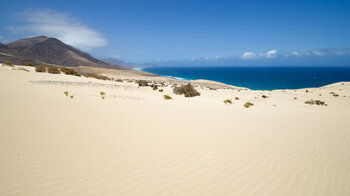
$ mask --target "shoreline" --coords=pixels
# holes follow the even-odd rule
[[[263,88],[253,87],[260,83],[258,81],[249,85],[244,86],[246,85],[235,84],[228,82],[223,81],[219,79],[217,80],[207,79],[203,78],[197,79],[192,79],[174,76],[172,75],[163,74],[159,74],[155,72],[151,72],[146,69],[151,68],[152,70],[152,67],[148,67],[146,68],[140,68],[139,70],[145,71],[151,73],[167,77],[175,78],[184,81],[188,81],[188,82],[196,80],[206,80],[218,82],[228,85],[234,86],[237,87],[247,88],[253,90],[263,90],[267,91],[278,90],[293,90],[309,88],[318,88],[336,83],[343,82],[350,82],[350,80],[345,80],[330,82],[326,82],[328,83],[322,82],[325,84],[314,85],[316,84],[304,84],[304,86],[295,88],[283,87],[277,88],[273,88],[269,87]],[[304,67],[218,67],[221,68],[229,68],[250,69],[259,68],[259,69],[263,68],[271,69],[269,68],[286,69],[295,68],[299,69]],[[209,68],[207,67],[192,67],[195,68],[200,68],[198,69],[205,68]],[[318,67],[305,67],[307,68],[311,68],[313,69]],[[169,67],[172,68],[183,68],[181,67]],[[332,67],[320,67],[323,68],[334,68]],[[338,68],[345,68],[343,67],[335,67]],[[290,84],[286,85],[290,87]],[[161,68],[165,68],[167,67],[163,67]],[[315,77],[312,78],[315,79]],[[309,81],[312,82],[314,81]]]

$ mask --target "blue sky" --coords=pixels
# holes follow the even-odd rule
[[[140,1],[55,1],[18,1],[14,0],[0,2],[0,42],[7,43],[20,38],[44,34],[49,36],[58,38],[67,43],[90,53],[99,58],[115,57],[129,62],[142,63],[149,62],[164,65],[191,65],[204,64],[213,65],[224,64],[229,66],[239,65],[282,64],[291,65],[306,62],[313,64],[326,61],[342,65],[350,65],[350,0],[334,0],[324,1],[320,0],[268,1],[217,1],[182,1],[178,0]]]

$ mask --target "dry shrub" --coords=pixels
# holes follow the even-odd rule
[[[5,65],[12,67],[13,67],[13,63],[10,61],[5,61]]]
[[[189,97],[200,96],[200,93],[189,83],[186,85],[182,85],[179,87],[175,87],[173,90],[174,93],[178,95],[180,95],[184,94],[186,96],[184,97]]]
[[[36,67],[35,70],[37,72],[46,72],[47,66],[45,65],[40,65]]]
[[[305,104],[316,105],[327,106],[327,105],[324,101],[316,100],[310,99],[312,100],[305,101]]]
[[[78,72],[71,68],[62,67],[61,66],[60,71],[67,75],[72,75],[81,77],[79,76],[81,76]]]
[[[27,62],[23,64],[26,66],[32,66],[33,68],[34,64],[30,62]]]
[[[109,78],[109,77],[96,74],[92,73],[88,73],[84,75],[85,77],[94,78],[101,80],[111,80],[111,78]]]
[[[55,74],[60,74],[61,73],[59,68],[55,66],[48,66],[48,70],[47,68],[48,73]]]
[[[145,86],[149,86],[147,81],[145,80],[137,80],[136,83],[140,86],[138,87],[142,86],[141,87]]]

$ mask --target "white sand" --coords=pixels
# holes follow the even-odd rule
[[[164,93],[154,91],[148,87],[138,88],[135,83],[103,81],[81,77],[40,73],[35,73],[32,68],[24,67],[32,72],[27,72],[0,65],[0,195],[173,195],[314,195],[350,195],[350,83],[338,83],[326,87],[304,90],[270,91],[232,90],[226,89],[210,90],[198,87],[201,97],[187,98],[173,94],[170,86],[164,88]],[[326,102],[328,106],[307,105],[303,103],[310,99],[319,99]],[[250,108],[244,108],[243,104],[248,101],[256,104]],[[234,104],[226,105],[222,101],[227,98],[232,99]],[[163,100],[163,94],[171,95],[174,100]],[[64,96],[64,90],[74,95],[74,99]],[[107,95],[104,101],[99,94],[101,90]],[[332,91],[340,95],[336,98],[328,93]],[[263,94],[270,97],[266,99],[260,98]],[[234,100],[237,95],[241,100]]]

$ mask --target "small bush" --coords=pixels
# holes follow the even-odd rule
[[[60,71],[67,75],[72,75],[81,77],[79,76],[81,76],[78,72],[71,68],[62,67],[61,66]]]
[[[114,81],[119,82],[123,82],[123,80],[121,79],[117,79]]]
[[[239,100],[239,97],[235,97],[235,100]]]
[[[60,74],[61,73],[58,67],[54,66],[49,66],[48,69],[48,73],[55,74]]]
[[[227,104],[232,104],[232,101],[230,99],[226,99],[225,101],[224,99],[224,103]]]
[[[305,101],[305,104],[316,105],[327,106],[327,105],[324,101],[316,100],[310,99],[312,100]]]
[[[200,93],[189,83],[186,85],[182,85],[179,87],[175,87],[173,90],[174,93],[178,95],[180,95],[184,94],[186,96],[184,97],[189,97],[200,96]]]
[[[158,89],[158,85],[154,84],[151,85],[151,86],[153,90],[157,90]]]
[[[74,98],[73,94],[72,96],[71,94],[70,98]]]
[[[147,81],[145,80],[137,80],[136,83],[140,86],[138,87],[142,86],[140,87],[149,86]]]
[[[104,95],[103,97],[102,95],[102,99],[105,99]]]
[[[35,70],[37,72],[46,72],[47,66],[43,65],[40,65],[36,67]]]
[[[295,101],[297,98],[298,97],[294,97]]]
[[[168,95],[164,95],[164,99],[168,100],[171,99],[172,99],[172,97]]]
[[[103,96],[105,95],[105,92],[100,92],[100,95]]]
[[[163,92],[163,89],[159,89],[159,92]]]
[[[6,61],[5,64],[5,65],[10,66],[12,67],[13,65],[14,64],[10,61]]]
[[[109,77],[96,74],[92,73],[88,73],[84,75],[85,77],[94,78],[101,80],[111,80],[111,78],[109,78]]]
[[[64,93],[67,97],[69,93],[68,92],[68,91],[65,91]]]
[[[264,95],[262,95],[262,98],[270,98],[268,96]]]
[[[254,104],[250,102],[246,102],[244,105],[244,107],[249,108],[249,107],[254,105]]]
[[[26,66],[32,66],[33,68],[34,64],[30,62],[27,62],[23,64]]]

